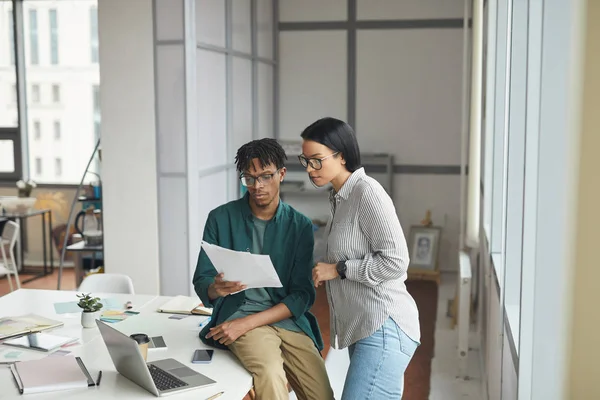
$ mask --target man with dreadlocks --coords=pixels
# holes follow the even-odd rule
[[[212,320],[200,333],[200,338],[207,344],[222,348],[229,348],[252,375],[257,398],[271,400],[288,399],[287,381],[300,399],[334,399],[321,354],[323,343],[316,319],[309,311],[315,300],[315,291],[312,280],[314,238],[311,220],[280,200],[280,185],[286,174],[284,150],[276,140],[266,138],[247,143],[238,150],[235,161],[241,182],[249,190],[241,199],[229,202],[211,211],[206,222],[203,240],[229,249],[269,255],[282,283],[283,288],[256,288],[244,290],[243,283],[227,281],[227,277],[217,273],[205,252],[201,250],[193,280],[195,291],[206,306],[213,307]]]

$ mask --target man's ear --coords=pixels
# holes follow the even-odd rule
[[[284,179],[287,171],[288,170],[284,167],[283,166],[280,170],[279,174],[280,176],[280,183],[283,182]]]

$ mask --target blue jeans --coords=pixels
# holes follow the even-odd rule
[[[388,318],[381,328],[372,335],[355,343],[349,347],[350,363],[346,378],[342,396],[342,400],[400,400],[402,396],[404,383],[404,373],[419,344],[408,337],[391,318]]]

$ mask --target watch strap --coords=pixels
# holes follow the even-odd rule
[[[347,268],[346,263],[345,261],[339,261],[336,265],[336,269],[341,280],[342,279],[346,279],[346,272]]]

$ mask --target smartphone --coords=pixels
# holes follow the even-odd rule
[[[214,350],[208,349],[197,349],[199,350],[195,350],[192,361],[192,363],[209,363],[211,362]]]

